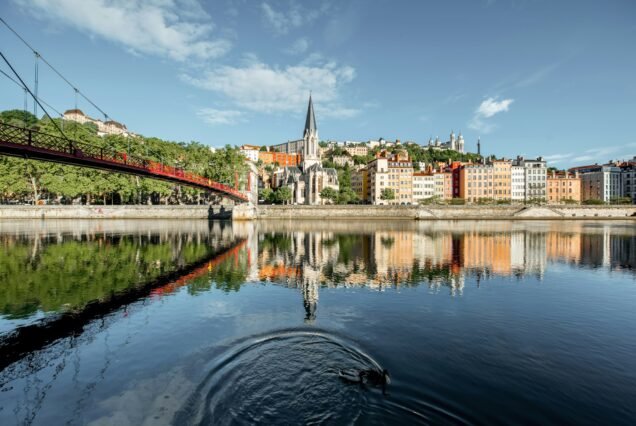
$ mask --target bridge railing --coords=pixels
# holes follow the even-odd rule
[[[111,147],[98,146],[82,141],[70,140],[64,137],[44,133],[37,130],[19,127],[0,122],[0,141],[4,141],[43,150],[53,151],[78,158],[83,158],[124,165],[142,171],[148,172],[152,175],[167,177],[186,183],[194,184],[227,194],[241,200],[247,200],[246,195],[236,189],[196,174],[174,167],[119,151]]]

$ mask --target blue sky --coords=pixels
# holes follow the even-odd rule
[[[484,152],[506,157],[543,155],[559,167],[636,156],[636,1],[477,0],[421,1],[376,0],[372,1],[222,0],[211,2],[192,0],[7,0],[0,2],[0,15],[109,115],[141,134],[182,141],[196,140],[214,146],[228,144],[272,144],[301,137],[309,90],[313,91],[320,138],[341,140],[398,139],[426,143],[430,136],[446,140],[451,130],[464,133],[467,149],[473,150],[480,135]],[[74,92],[50,71],[40,67],[40,96],[61,111],[74,107]],[[33,55],[5,28],[0,26],[0,47],[31,85],[33,81]],[[0,109],[22,108],[23,98],[20,88],[0,77]],[[100,114],[80,100],[78,107],[96,118]]]

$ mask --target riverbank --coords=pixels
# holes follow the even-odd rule
[[[372,206],[368,205],[288,206],[261,205],[256,208],[247,205],[233,206],[181,205],[95,206],[0,206],[0,219],[191,219],[278,220],[282,219],[307,220],[439,220],[478,220],[577,219],[615,219],[636,218],[636,206]]]

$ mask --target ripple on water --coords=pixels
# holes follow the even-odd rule
[[[283,423],[306,424],[367,422],[371,420],[404,418],[413,421],[429,421],[433,418],[439,418],[441,413],[433,407],[423,407],[430,413],[423,413],[413,408],[409,408],[382,396],[381,392],[342,382],[338,377],[339,369],[383,369],[376,361],[355,344],[325,331],[313,329],[290,329],[244,339],[232,345],[231,349],[208,363],[208,372],[174,417],[174,424],[224,424]]]

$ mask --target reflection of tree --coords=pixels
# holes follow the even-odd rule
[[[25,240],[10,241],[5,237],[4,245],[11,243],[11,250],[0,250],[0,312],[10,318],[25,318],[40,310],[47,312],[72,311],[80,309],[91,301],[104,300],[111,296],[175,270],[179,267],[210,255],[212,249],[209,245],[190,240],[187,235],[175,235],[160,241],[146,236],[98,236],[93,239],[78,240],[70,239],[60,244],[45,240],[35,255],[27,243],[40,244]]]
[[[246,282],[249,266],[248,261],[247,250],[244,249],[218,263],[204,276],[198,278],[188,283],[188,293],[195,294],[209,290],[214,285],[216,289],[227,292],[240,290],[241,286]]]
[[[381,243],[384,248],[389,249],[393,246],[395,242],[395,238],[391,237],[381,237],[380,240]]]

